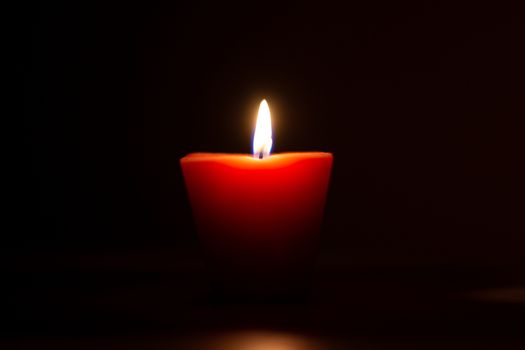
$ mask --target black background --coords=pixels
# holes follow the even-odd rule
[[[417,284],[433,271],[447,277],[487,282],[493,276],[512,276],[505,286],[523,274],[525,241],[524,202],[524,89],[523,14],[518,7],[492,4],[428,1],[362,1],[333,4],[325,2],[265,2],[227,3],[221,2],[111,3],[96,1],[42,3],[24,7],[20,36],[24,89],[24,173],[17,229],[12,231],[12,272],[23,279],[13,304],[19,321],[12,329],[41,332],[50,319],[61,326],[78,316],[74,311],[67,317],[52,311],[64,303],[48,297],[84,271],[94,294],[106,288],[112,268],[133,262],[129,270],[145,271],[156,260],[155,271],[189,260],[200,267],[198,246],[178,159],[195,151],[249,153],[258,103],[263,97],[269,101],[274,125],[274,152],[299,151],[329,151],[335,155],[321,248],[321,261],[328,261],[341,281],[350,281],[355,271],[379,271],[386,277],[393,271],[416,271],[409,280]],[[95,323],[108,317],[105,310],[91,316]],[[127,278],[125,285],[142,284],[144,279]],[[81,304],[82,298],[69,300],[70,306]],[[184,283],[172,277],[170,284]]]

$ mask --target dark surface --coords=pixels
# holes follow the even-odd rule
[[[207,276],[201,260],[195,258],[195,252],[157,252],[151,253],[89,256],[76,254],[53,258],[46,256],[24,261],[17,290],[17,318],[10,320],[8,330],[13,330],[4,345],[30,349],[71,347],[91,349],[108,348],[186,348],[191,345],[199,349],[219,349],[223,341],[227,349],[237,349],[237,342],[248,342],[239,348],[248,349],[259,344],[284,342],[283,349],[303,349],[295,341],[304,341],[315,349],[362,348],[394,348],[420,346],[439,349],[452,347],[463,348],[474,346],[484,349],[517,349],[525,345],[523,322],[525,311],[525,282],[521,273],[510,269],[454,270],[440,268],[355,270],[328,256],[320,257],[307,300],[282,303],[254,303],[218,300],[210,293]],[[263,349],[274,349],[269,345],[259,345]]]
[[[24,86],[22,146],[9,151],[17,160],[16,196],[8,203],[15,213],[4,220],[3,309],[5,348],[166,349],[204,347],[203,342],[251,341],[276,350],[291,348],[296,345],[264,344],[260,337],[279,342],[291,334],[316,338],[330,348],[523,349],[525,248],[523,138],[524,91],[523,10],[503,3],[416,1],[317,2],[236,4],[224,2],[90,2],[41,2],[21,6],[13,36],[20,59],[16,66]],[[266,97],[273,113],[274,151],[333,151],[334,167],[326,211],[320,259],[309,300],[281,305],[220,304],[207,295],[207,282],[178,161],[183,155],[195,151],[249,153],[258,102]],[[275,332],[238,334],[242,330]],[[215,336],[243,338],[218,341]]]

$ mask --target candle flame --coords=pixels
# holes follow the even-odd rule
[[[270,110],[267,102],[264,98],[260,104],[258,114],[255,131],[253,139],[253,153],[255,158],[264,158],[269,157],[273,141],[272,138],[271,117]]]

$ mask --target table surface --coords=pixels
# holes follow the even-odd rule
[[[17,260],[9,298],[10,322],[3,330],[2,349],[207,349],[284,350],[291,349],[409,349],[413,348],[448,349],[525,349],[525,279],[521,269],[516,267],[485,268],[415,267],[366,268],[346,265],[341,259],[329,255],[321,256],[313,277],[311,290],[307,299],[289,303],[240,303],[219,301],[210,297],[204,264],[195,252],[154,252],[87,254],[33,255]]]

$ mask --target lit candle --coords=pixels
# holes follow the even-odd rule
[[[271,120],[269,106],[264,99],[260,105],[253,142],[253,155],[209,153],[193,153],[181,159],[181,164],[200,239],[209,258],[216,280],[229,292],[240,294],[276,295],[289,292],[301,286],[306,279],[316,251],[333,158],[332,154],[320,152],[287,153],[270,155],[272,140]]]

